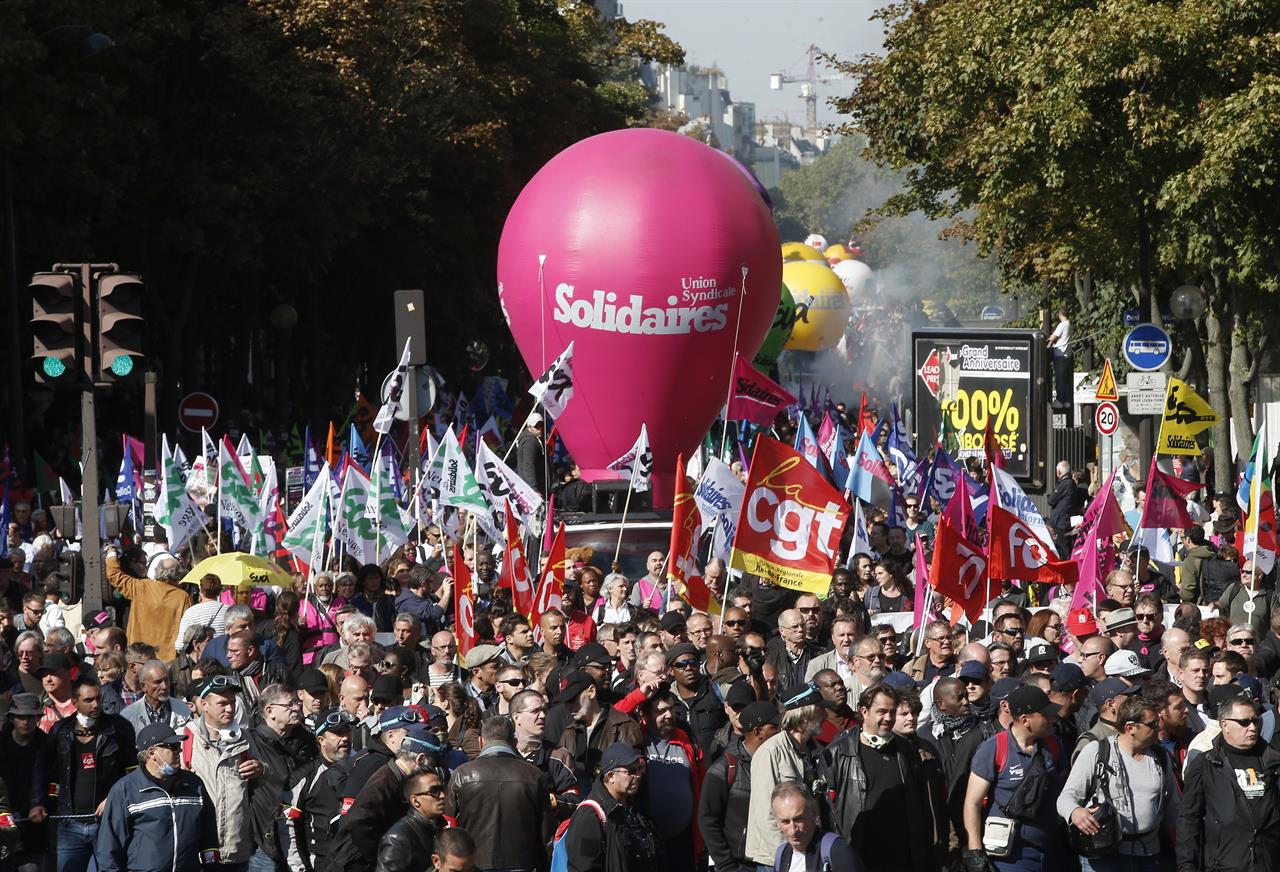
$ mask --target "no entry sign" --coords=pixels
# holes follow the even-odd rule
[[[219,407],[217,402],[211,395],[201,392],[194,392],[185,396],[180,402],[178,410],[179,422],[183,428],[193,433],[199,433],[201,428],[210,428],[216,423],[219,413]]]

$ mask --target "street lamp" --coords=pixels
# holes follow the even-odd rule
[[[1206,303],[1204,292],[1199,286],[1187,284],[1177,288],[1170,294],[1170,310],[1174,317],[1180,320],[1195,320],[1205,313]]]

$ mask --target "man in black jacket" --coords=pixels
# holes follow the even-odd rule
[[[963,819],[963,804],[972,759],[979,745],[998,730],[998,725],[988,720],[981,720],[971,711],[964,682],[957,678],[941,678],[936,684],[934,690],[934,713],[931,719],[932,739],[941,760],[946,792],[946,813],[961,845],[966,843]],[[966,668],[973,664],[978,669],[970,669],[968,674],[974,678],[979,669],[984,676],[986,667],[977,661],[968,661]]]
[[[565,833],[565,851],[570,872],[650,872],[664,868],[662,844],[655,838],[653,825],[634,804],[646,769],[645,758],[630,744],[618,742],[609,746],[601,756],[600,778],[595,782],[588,798],[575,812]]]
[[[1192,760],[1188,766],[1177,827],[1177,866],[1180,872],[1207,869],[1225,869],[1258,872],[1280,868],[1280,753],[1260,740],[1261,718],[1255,703],[1246,696],[1238,696],[1221,705],[1218,715],[1222,731],[1210,750]]]
[[[742,731],[741,743],[733,744],[709,767],[702,786],[698,820],[704,844],[717,872],[754,872],[756,864],[745,855],[746,827],[751,791],[751,758],[761,744],[780,730],[780,713],[773,703],[755,702],[747,705],[738,716]]]
[[[68,872],[84,872],[94,852],[99,826],[98,818],[111,787],[137,765],[134,729],[123,717],[102,713],[102,693],[98,684],[82,676],[74,681],[72,694],[76,704],[76,713],[59,721],[50,732],[50,740],[46,745],[45,771],[57,790],[57,809],[50,812],[65,817],[59,824],[57,834],[59,868]]]
[[[281,801],[294,781],[294,774],[316,755],[316,745],[313,737],[301,728],[301,704],[296,693],[281,684],[265,686],[259,698],[259,711],[263,721],[255,728],[259,758],[264,765],[264,773],[253,784],[250,796],[251,819],[257,848],[249,861],[249,868],[255,872],[281,867],[285,856],[277,826],[281,821]]]
[[[409,776],[404,785],[404,796],[410,807],[408,813],[388,829],[379,842],[375,872],[411,872],[420,868],[424,859],[433,854],[437,837],[447,826],[444,810],[446,788],[438,771],[426,770]]]
[[[701,671],[701,662],[696,648],[690,642],[673,646],[666,654],[666,664],[674,681],[673,691],[679,700],[679,720],[686,726],[691,736],[704,751],[712,746],[716,731],[727,722],[728,718],[721,700],[716,694],[709,679]]]
[[[1059,556],[1064,558],[1070,555],[1074,538],[1071,534],[1072,526],[1071,518],[1082,514],[1087,500],[1087,492],[1076,479],[1068,461],[1063,460],[1058,463],[1055,470],[1058,477],[1054,488],[1047,498],[1047,502],[1050,507],[1049,524]]]
[[[310,724],[316,739],[319,754],[296,772],[282,813],[287,824],[282,847],[288,868],[294,872],[313,872],[327,861],[337,822],[343,809],[342,784],[348,773],[346,765],[351,748],[352,731],[357,720],[345,710],[335,708],[319,713]]]
[[[554,832],[554,817],[550,803],[554,788],[548,775],[521,758],[513,748],[515,740],[513,723],[507,716],[493,716],[484,721],[481,731],[483,750],[475,759],[458,767],[451,776],[447,791],[446,810],[477,842],[476,865],[482,869],[542,869],[545,865],[545,847]]]
[[[544,435],[544,424],[540,413],[534,412],[529,417],[526,425],[516,441],[516,470],[518,475],[537,492],[541,493],[545,490]]]
[[[863,727],[849,730],[826,748],[819,763],[828,789],[835,792],[835,800],[831,800],[830,817],[836,831],[849,843],[861,847],[868,872],[924,871],[936,868],[934,853],[937,837],[920,757],[913,745],[892,733],[895,716],[903,697],[895,688],[880,683],[864,690],[858,702]],[[911,838],[886,838],[886,833],[911,832]]]

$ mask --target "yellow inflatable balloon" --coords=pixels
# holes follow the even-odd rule
[[[786,261],[783,266],[783,282],[791,289],[796,306],[796,322],[784,348],[807,351],[819,351],[831,348],[839,341],[847,325],[850,309],[848,292],[840,279],[824,261],[806,261]]]
[[[842,261],[853,259],[853,254],[842,244],[837,243],[830,246],[825,250],[825,257],[828,263],[833,266]]]
[[[826,262],[823,253],[809,245],[801,242],[787,242],[780,247],[784,263],[794,261],[809,261]]]

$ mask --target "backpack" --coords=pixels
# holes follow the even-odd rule
[[[831,851],[835,842],[839,837],[837,833],[828,831],[822,834],[819,846],[820,852],[820,872],[831,872]],[[782,868],[782,862],[785,850],[790,846],[785,841],[777,847],[775,854],[774,867],[775,872],[788,872]]]
[[[1215,556],[1201,561],[1200,571],[1201,603],[1207,605],[1216,603],[1226,590],[1234,583],[1238,583],[1240,579],[1239,567],[1232,561]]]
[[[738,765],[738,759],[735,755],[725,750],[724,755],[726,762],[726,787],[731,789],[736,779]]]
[[[999,774],[1007,761],[1009,750],[1009,738],[1010,734],[1008,730],[1003,730],[995,735],[994,766],[994,777],[987,795],[983,801],[983,810],[987,809],[992,803]],[[1040,740],[1045,748],[1049,753],[1060,773],[1065,773],[1066,769],[1063,765],[1062,747],[1056,736],[1051,734]]]
[[[568,860],[566,842],[567,831],[572,819],[572,815],[558,826],[553,841],[552,855],[549,872],[568,872]],[[579,804],[579,808],[590,807],[598,817],[602,827],[606,824],[607,818],[605,812],[597,800],[585,799]]]

